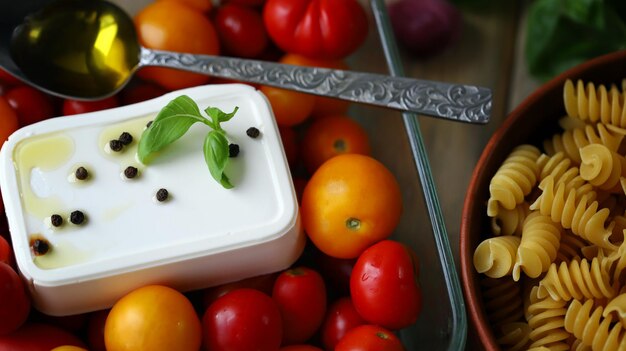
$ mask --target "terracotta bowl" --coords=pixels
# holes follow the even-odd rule
[[[626,77],[626,51],[621,51],[593,59],[571,69],[543,85],[525,100],[510,114],[488,142],[474,170],[466,196],[462,216],[460,239],[460,255],[463,287],[470,326],[468,331],[470,340],[474,338],[487,350],[499,350],[494,334],[488,322],[480,289],[479,276],[473,265],[473,254],[480,241],[490,236],[490,224],[486,212],[486,205],[489,194],[489,182],[503,161],[515,146],[525,143],[530,143],[540,146],[543,139],[553,134],[557,127],[557,120],[565,115],[563,103],[563,86],[566,79],[579,80],[601,84],[616,83],[619,87],[622,79]]]

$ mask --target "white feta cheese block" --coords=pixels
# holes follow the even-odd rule
[[[269,103],[261,93],[245,84],[203,86],[172,92],[152,100],[108,110],[79,115],[53,118],[18,130],[4,144],[0,153],[0,184],[18,267],[31,293],[35,307],[50,315],[67,315],[107,308],[128,292],[147,284],[164,284],[182,291],[194,290],[284,269],[291,265],[301,253],[305,239],[300,225],[297,201],[280,137]],[[225,172],[235,188],[227,190],[212,178],[204,158],[203,141],[211,127],[197,122],[178,140],[162,150],[145,165],[137,159],[137,145],[146,126],[169,101],[184,94],[196,101],[202,111],[210,105],[229,113],[238,105],[239,110],[233,119],[222,123],[231,143],[239,144],[240,155],[229,159]],[[124,132],[130,133],[134,140],[119,152],[110,150],[109,141],[116,139]],[[50,249],[46,254],[35,254],[32,246],[37,239],[49,243]],[[86,218],[82,224],[71,224],[70,217],[73,211],[81,211]],[[86,180],[76,179],[75,170],[82,166],[90,173]],[[170,196],[163,202],[156,201],[156,192],[166,188]],[[128,166],[137,168],[137,176],[131,179],[123,175]],[[53,214],[61,215],[64,223],[56,228],[50,221]],[[259,128],[260,134],[257,138],[250,138],[245,131],[251,127]]]

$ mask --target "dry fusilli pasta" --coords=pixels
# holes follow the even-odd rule
[[[473,259],[474,267],[479,273],[483,273],[489,277],[494,278],[499,278],[511,274],[515,260],[515,255],[521,239],[516,236],[500,236],[487,239],[480,244],[475,251]]]
[[[545,298],[539,298],[537,295],[537,286],[530,291],[530,302],[527,313],[527,320],[531,330],[530,335],[531,343],[530,347],[539,347],[543,346],[549,348],[549,350],[569,350],[570,346],[567,341],[571,335],[564,329],[564,322],[566,311],[566,301],[554,301],[549,296]]]
[[[577,197],[574,188],[567,192],[563,183],[559,184],[555,192],[555,184],[553,176],[549,176],[539,185],[543,191],[537,200],[530,206],[531,210],[539,210],[542,214],[550,216],[552,220],[560,224],[566,229],[571,229],[573,233],[582,237],[593,244],[606,248],[615,249],[615,245],[611,243],[609,239],[612,233],[612,224],[607,228],[605,224],[610,213],[609,209],[600,209],[597,201],[589,202],[588,195]]]
[[[489,185],[490,197],[488,201],[487,212],[488,216],[493,217],[497,215],[500,207],[511,210],[524,201],[524,197],[530,193],[536,183],[538,174],[538,169],[536,161],[540,154],[539,149],[531,145],[521,145],[514,149],[494,175]]]
[[[540,281],[537,296],[541,298],[548,296],[555,300],[563,300],[568,301],[574,299],[579,300],[597,298],[611,298],[616,294],[610,283],[610,278],[608,272],[602,269],[599,258],[594,257],[590,265],[587,259],[576,260],[572,261],[568,264],[563,262],[560,265],[552,264],[544,278]]]
[[[530,211],[528,202],[523,202],[511,210],[501,208],[496,216],[491,218],[491,225],[493,236],[506,235],[512,235],[521,236],[523,223]]]
[[[510,277],[506,277],[497,279],[486,277],[482,277],[481,282],[481,289],[485,303],[486,312],[489,320],[492,325],[497,325],[520,321],[523,319],[523,306],[521,290],[520,286],[513,281]]]
[[[532,212],[526,219],[523,225],[522,237],[517,252],[516,259],[512,274],[514,281],[520,280],[520,271],[523,270],[526,275],[531,278],[537,278],[544,272],[546,272],[557,255],[563,230],[559,224],[552,221],[549,216],[542,215],[538,212]]]
[[[570,332],[583,343],[591,347],[595,351],[621,351],[626,350],[626,337],[624,337],[624,330],[621,323],[612,325],[612,318],[602,318],[602,314],[603,308],[599,306],[594,309],[594,304],[593,300],[588,300],[583,304],[577,300],[573,300],[568,307],[565,317],[565,329]]]
[[[626,106],[623,92],[613,85],[608,89],[603,85],[599,85],[589,82],[585,85],[582,80],[578,80],[575,87],[572,81],[568,79],[565,84],[564,89],[564,102],[567,115],[571,117],[580,119],[584,121],[597,122],[614,125],[622,128],[626,127]]]
[[[601,144],[607,147],[612,151],[617,151],[626,133],[626,129],[618,128],[617,127],[611,128],[601,123],[594,125],[585,125],[581,127],[566,130],[561,134],[556,134],[550,139],[545,140],[543,145],[548,155],[554,155],[559,152],[562,152],[576,164],[581,164],[581,159],[579,149],[592,143]]]
[[[626,175],[626,159],[603,145],[599,144],[590,144],[580,149],[581,162],[580,167],[580,176],[594,186],[602,190],[613,192],[621,192],[620,178]]]

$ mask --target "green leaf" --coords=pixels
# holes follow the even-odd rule
[[[158,114],[151,125],[142,134],[138,147],[138,157],[141,162],[145,162],[151,154],[160,150],[182,137],[194,123],[199,122],[207,124],[208,120],[202,116],[196,103],[187,96],[183,95],[176,98],[166,105]]]
[[[229,189],[233,187],[228,178],[224,173],[227,164],[229,159],[229,147],[228,141],[223,133],[219,131],[213,130],[208,133],[205,139],[203,148],[204,152],[205,160],[208,166],[210,172],[214,179],[218,181],[224,188]]]
[[[625,48],[626,44],[626,24],[613,7],[603,0],[538,0],[530,6],[526,30],[525,54],[529,71],[533,76],[542,80],[547,80],[569,68],[597,56]]]
[[[228,121],[235,115],[239,108],[235,107],[231,113],[226,113],[218,108],[213,107],[209,107],[205,109],[205,113],[210,117],[213,123],[213,129],[220,130],[222,129],[220,123]]]

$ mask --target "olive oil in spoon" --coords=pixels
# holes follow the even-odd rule
[[[13,31],[10,50],[11,56],[17,67],[11,65],[4,68],[21,77],[25,77],[32,84],[57,96],[84,99],[101,99],[114,94],[124,86],[138,69],[145,66],[159,66],[173,68],[230,79],[254,83],[374,105],[469,123],[487,123],[490,117],[492,94],[491,89],[469,85],[455,84],[376,74],[289,65],[253,60],[152,50],[139,45],[133,22],[126,12],[113,4],[103,0],[60,0],[27,17],[25,21]]]

